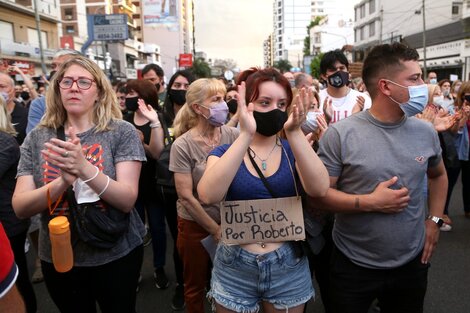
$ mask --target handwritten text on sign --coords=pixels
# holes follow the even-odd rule
[[[303,218],[302,207],[300,198],[294,197],[286,197],[288,198],[265,199],[241,201],[226,201],[221,203],[221,217],[222,239],[224,243],[231,244],[241,244],[261,242],[278,242],[305,239],[304,223]]]

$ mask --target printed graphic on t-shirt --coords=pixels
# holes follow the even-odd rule
[[[102,156],[103,154],[103,149],[101,145],[97,143],[90,145],[85,145],[82,147],[85,154],[85,158],[91,163],[95,166],[97,166],[100,171],[104,171],[104,165],[103,167],[104,160]],[[46,161],[42,166],[43,170],[43,183],[47,184],[59,177],[61,173],[60,169],[54,165]],[[64,193],[61,200],[59,204],[55,203],[51,204],[54,209],[51,216],[68,215],[68,204],[66,198],[66,193]]]

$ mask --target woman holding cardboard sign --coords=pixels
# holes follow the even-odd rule
[[[247,226],[243,234],[237,224],[237,238],[233,238],[233,230],[221,229],[222,242],[217,248],[209,295],[214,301],[218,312],[254,312],[258,310],[261,301],[264,312],[279,312],[287,309],[291,312],[302,312],[305,304],[314,294],[309,272],[307,259],[292,241],[295,236],[274,236],[290,229],[296,234],[297,226],[289,222],[301,214],[301,207],[295,197],[300,191],[299,179],[306,193],[312,196],[324,196],[329,185],[327,172],[300,129],[311,101],[304,89],[295,97],[292,112],[288,118],[287,109],[292,101],[292,92],[287,79],[274,69],[257,70],[253,68],[239,75],[247,80],[239,86],[240,134],[233,144],[220,146],[210,153],[205,172],[198,186],[199,199],[206,203],[217,203],[225,198],[221,218],[230,217],[232,211],[243,210],[243,217],[252,221],[257,217],[257,222]],[[262,232],[264,237],[255,229],[261,220],[265,221]],[[287,140],[280,139],[277,134],[284,128]],[[225,242],[234,243],[238,241],[239,245],[229,245]],[[280,223],[288,221],[286,225],[279,227]],[[276,198],[272,200],[255,200]]]

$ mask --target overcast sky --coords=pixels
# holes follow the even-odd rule
[[[273,28],[272,21],[272,6],[273,0],[195,0],[195,25],[196,51],[202,51],[206,53],[208,58],[215,59],[234,59],[241,70],[254,66],[263,66],[263,41],[267,39]]]

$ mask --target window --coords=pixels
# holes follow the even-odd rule
[[[363,4],[360,8],[360,17],[361,19],[365,17],[365,4]]]
[[[461,1],[460,3],[458,2],[453,2],[452,5],[452,16],[460,15],[462,5]]]
[[[361,27],[360,30],[360,40],[364,40],[364,28],[366,27]]]
[[[64,20],[72,20],[73,18],[73,8],[64,8]]]
[[[278,31],[278,35],[282,35],[282,29],[279,29]]]
[[[324,9],[320,8],[318,9],[318,13],[323,13],[324,11]]]
[[[369,14],[371,14],[375,12],[375,0],[371,0],[369,3]]]
[[[67,25],[66,28],[66,33],[69,34],[74,34],[75,32],[74,26],[72,25]]]
[[[3,41],[4,40],[14,41],[13,24],[8,22],[0,21],[0,37]]]
[[[28,42],[34,46],[38,47],[39,45],[38,34],[37,29],[29,28],[27,30],[28,38]],[[41,31],[41,39],[43,47],[46,48],[48,47],[47,34],[45,31]]]
[[[369,24],[369,35],[370,37],[375,36],[375,21]]]
[[[358,21],[359,19],[359,8],[356,8],[355,11],[355,21]]]

